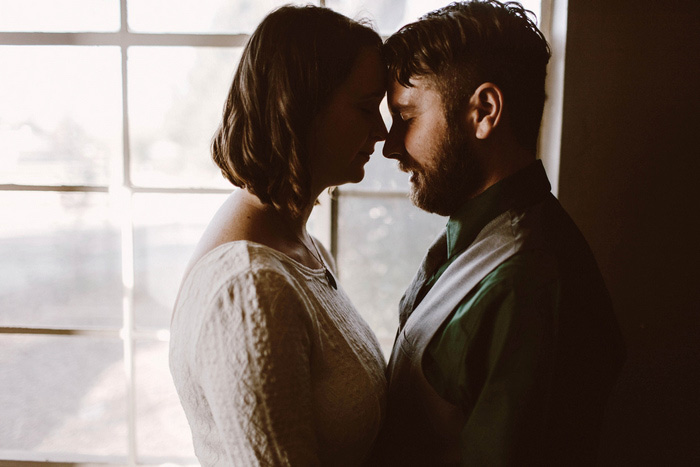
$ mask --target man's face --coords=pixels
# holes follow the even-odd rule
[[[442,215],[450,215],[465,201],[462,195],[469,182],[466,176],[473,172],[473,155],[466,132],[456,117],[447,118],[441,95],[427,77],[411,78],[412,87],[404,87],[394,79],[389,83],[387,96],[389,109],[393,120],[391,129],[385,143],[383,153],[385,157],[398,160],[401,171],[411,172],[411,200],[419,208]]]

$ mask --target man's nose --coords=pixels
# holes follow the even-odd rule
[[[391,128],[386,138],[383,148],[383,153],[384,157],[391,159],[396,159],[403,154],[405,151],[404,147],[403,134],[397,127],[397,125],[392,124]]]

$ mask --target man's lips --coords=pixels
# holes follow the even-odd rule
[[[412,183],[417,183],[419,175],[419,168],[405,160],[398,160],[398,166],[399,170],[410,175],[409,180]]]
[[[403,172],[407,173],[415,171],[415,167],[411,164],[404,160],[399,160],[398,163],[399,170]]]

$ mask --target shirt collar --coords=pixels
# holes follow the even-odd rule
[[[473,241],[486,224],[502,213],[513,208],[528,206],[542,200],[550,191],[551,187],[541,161],[537,160],[514,174],[494,184],[482,193],[463,204],[450,218],[446,227],[448,259],[466,249]]]

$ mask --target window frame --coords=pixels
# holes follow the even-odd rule
[[[243,47],[250,34],[138,33],[129,31],[127,17],[127,0],[119,0],[120,16],[120,30],[112,32],[0,32],[0,46],[115,46],[120,48],[121,65],[122,117],[122,151],[118,163],[122,173],[107,185],[54,185],[0,184],[0,192],[15,191],[52,192],[107,193],[122,214],[118,222],[121,241],[122,327],[106,327],[0,326],[0,334],[27,335],[55,335],[83,337],[99,337],[105,339],[118,339],[122,341],[126,392],[127,456],[97,456],[75,453],[50,455],[28,451],[0,450],[0,466],[5,461],[42,462],[99,462],[134,465],[173,463],[184,465],[196,463],[196,458],[186,459],[175,457],[138,456],[135,369],[134,349],[136,341],[169,342],[169,329],[151,330],[136,328],[134,310],[134,222],[133,195],[141,193],[168,194],[229,194],[233,189],[213,188],[177,188],[138,186],[132,182],[129,109],[128,48],[134,46],[185,47]]]
[[[0,326],[0,334],[86,336],[121,340],[123,345],[124,372],[126,376],[127,433],[127,456],[89,456],[78,454],[58,454],[50,456],[29,451],[0,450],[0,467],[10,461],[40,462],[44,465],[56,462],[98,462],[135,465],[159,463],[192,464],[197,460],[166,457],[153,458],[138,455],[134,345],[136,341],[169,342],[169,329],[151,330],[136,329],[134,312],[134,220],[133,195],[141,193],[168,194],[228,194],[232,189],[204,188],[177,188],[138,186],[132,183],[129,114],[128,49],[133,46],[192,47],[243,47],[250,34],[207,34],[137,33],[129,31],[127,19],[127,0],[119,0],[120,16],[120,29],[115,32],[79,32],[57,33],[33,32],[0,32],[0,46],[12,45],[47,46],[118,46],[121,54],[122,126],[122,151],[120,157],[121,176],[106,185],[52,185],[0,184],[0,192],[17,191],[107,193],[123,214],[119,222],[121,241],[122,327],[95,328],[85,327],[66,327]],[[563,95],[564,53],[566,37],[567,0],[541,0],[541,14],[540,27],[550,42],[553,53],[547,85],[547,99],[540,139],[539,153],[551,180],[553,193],[557,195]],[[338,232],[338,203],[343,198],[369,197],[382,198],[404,198],[409,193],[401,191],[335,188],[330,195],[323,194],[327,201],[322,203],[321,239],[329,244],[332,255],[337,256]],[[316,0],[317,5],[325,6],[325,0]]]

